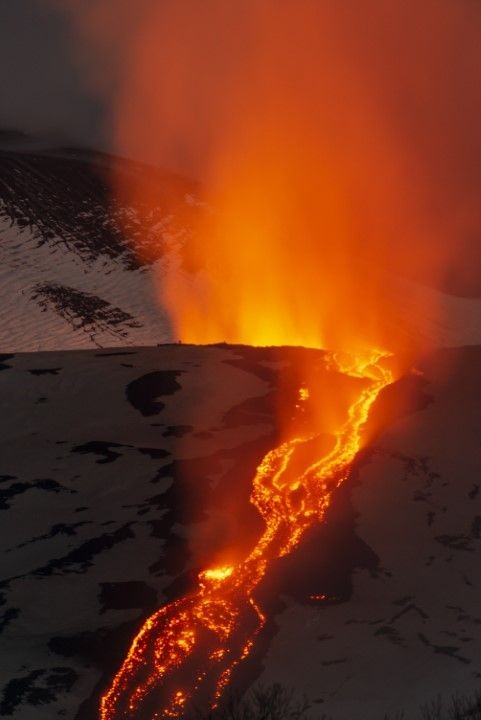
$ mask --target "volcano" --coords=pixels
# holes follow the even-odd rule
[[[0,370],[2,409],[0,500],[2,519],[0,714],[23,720],[58,716],[75,720],[158,717],[181,716],[186,700],[217,706],[230,691],[244,696],[252,688],[280,683],[305,696],[315,713],[342,720],[416,712],[421,703],[440,693],[471,692],[480,684],[479,558],[481,537],[480,448],[481,301],[472,289],[425,284],[387,269],[366,274],[389,290],[390,323],[407,344],[431,348],[407,360],[371,347],[366,360],[327,350],[230,344],[181,344],[171,314],[160,308],[154,288],[168,282],[177,292],[194,287],[201,218],[216,215],[200,201],[199,187],[185,178],[112,156],[80,150],[48,148],[23,137],[3,134],[1,151],[0,222],[3,282]],[[120,185],[149,187],[146,198],[109,193],[112,175]],[[180,327],[188,328],[192,307],[189,289]],[[223,249],[205,263],[218,273]],[[343,332],[355,324],[343,306]],[[356,278],[351,302],[364,285]],[[272,288],[285,287],[274,277]]]

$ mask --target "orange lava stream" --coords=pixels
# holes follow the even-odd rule
[[[265,575],[269,562],[289,553],[296,547],[307,528],[323,519],[333,493],[347,478],[353,461],[361,446],[362,429],[370,410],[380,391],[393,380],[391,372],[380,364],[385,353],[374,351],[361,358],[357,357],[348,362],[331,354],[330,361],[334,369],[352,377],[364,378],[370,381],[350,406],[345,423],[336,431],[333,449],[294,478],[288,469],[295,450],[315,437],[294,437],[267,453],[257,469],[250,498],[264,520],[266,529],[248,556],[236,565],[207,569],[199,574],[199,584],[196,591],[165,606],[149,617],[135,638],[125,659],[100,704],[100,720],[142,718],[157,719],[182,717],[191,702],[208,702],[212,708],[217,705],[235,667],[249,655],[256,637],[265,623],[265,617],[253,598],[253,592]],[[309,397],[308,388],[300,388],[299,401],[304,403]]]

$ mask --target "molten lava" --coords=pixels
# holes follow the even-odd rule
[[[212,708],[218,703],[235,667],[250,654],[256,637],[265,624],[265,616],[255,600],[255,590],[264,576],[271,561],[289,553],[297,546],[307,528],[323,519],[334,492],[348,476],[351,464],[361,446],[362,428],[380,391],[393,380],[391,372],[381,365],[382,353],[374,352],[362,358],[353,358],[349,366],[332,354],[331,364],[345,374],[368,381],[350,406],[344,422],[336,431],[334,445],[328,453],[305,467],[300,474],[292,472],[292,460],[299,447],[315,439],[315,435],[294,436],[267,453],[258,466],[250,499],[264,520],[265,530],[245,559],[236,564],[209,568],[200,573],[197,591],[166,605],[149,617],[134,640],[126,658],[107,693],[101,699],[100,720],[147,717],[157,720],[182,716],[189,703],[208,702]],[[310,395],[309,387],[299,388],[299,404],[308,402]]]

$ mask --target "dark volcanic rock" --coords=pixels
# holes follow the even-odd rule
[[[175,345],[129,350],[129,363],[121,363],[116,351],[18,355],[8,358],[9,372],[0,373],[0,393],[3,403],[0,457],[0,490],[3,494],[1,595],[0,712],[14,720],[96,719],[99,699],[144,620],[159,606],[195,588],[200,570],[235,548],[239,558],[246,555],[263,530],[263,523],[250,500],[253,474],[265,453],[279,441],[275,397],[280,388],[285,402],[295,402],[297,382],[293,359],[299,351]],[[481,534],[479,479],[481,466],[480,349],[465,349],[454,366],[447,350],[425,359],[419,368],[425,375],[409,375],[380,395],[365,431],[371,442],[357,457],[350,477],[335,495],[323,525],[312,527],[294,553],[273,562],[255,597],[268,618],[249,659],[233,675],[234,689],[242,691],[257,681],[267,684],[278,681],[317,702],[336,720],[360,720],[404,708],[410,713],[438,690],[472,692],[480,676],[481,619],[479,611]],[[344,378],[320,375],[319,381],[342,393]],[[309,360],[321,363],[322,354],[312,353]],[[47,390],[49,403],[36,404]]]
[[[126,393],[128,401],[144,416],[150,416],[159,414],[164,407],[164,403],[158,400],[160,397],[173,394],[181,389],[181,385],[177,382],[177,378],[183,373],[175,369],[174,371],[160,371],[152,372],[133,381],[127,386]]]

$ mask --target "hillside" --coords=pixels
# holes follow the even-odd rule
[[[136,629],[153,610],[192,588],[198,573],[225,544],[258,535],[262,523],[248,502],[252,474],[261,457],[275,443],[275,396],[285,381],[295,354],[309,351],[168,345],[157,348],[5,355],[1,358],[0,395],[2,399],[0,473],[2,569],[1,598],[0,713],[15,720],[94,720],[99,696],[122,660]],[[323,527],[312,530],[295,553],[273,564],[257,596],[269,619],[252,654],[235,677],[235,688],[242,691],[256,683],[280,682],[306,695],[320,717],[324,712],[337,720],[383,719],[384,713],[404,708],[408,715],[437,693],[472,692],[480,683],[481,616],[479,612],[481,535],[481,387],[481,348],[474,347],[458,352],[444,349],[423,359],[413,373],[382,392],[370,417],[369,430],[373,440],[357,460],[350,479],[337,494]],[[327,370],[320,382],[334,382]]]
[[[141,344],[155,344],[173,339],[169,322],[159,309],[153,291],[153,275],[161,272],[164,261],[189,234],[189,218],[197,212],[194,196],[196,185],[188,180],[135,163],[87,150],[45,148],[26,138],[13,138],[0,134],[0,281],[3,293],[0,314],[0,349],[28,351]],[[108,184],[114,170],[119,173],[150,174],[158,187],[158,207],[150,213],[147,220],[142,208],[126,206],[112,199]]]

